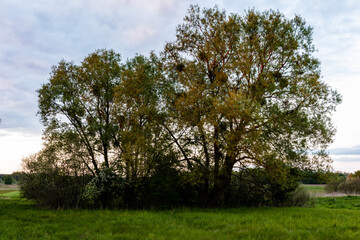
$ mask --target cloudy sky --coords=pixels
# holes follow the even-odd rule
[[[305,18],[308,24],[314,27],[314,43],[318,50],[316,54],[322,63],[322,74],[325,81],[343,95],[343,102],[339,107],[333,118],[338,130],[334,141],[329,150],[334,161],[333,166],[335,170],[352,172],[360,169],[360,114],[359,110],[360,98],[360,28],[360,1],[314,0],[275,0],[271,1],[251,0],[198,1],[152,0],[36,0],[32,1],[20,0],[0,0],[0,173],[10,173],[20,169],[21,158],[37,151],[41,148],[41,139],[42,127],[37,116],[37,97],[36,92],[48,79],[51,66],[56,65],[61,59],[72,60],[77,63],[94,50],[103,48],[112,49],[121,54],[123,59],[131,58],[137,53],[147,54],[152,50],[161,51],[166,41],[174,41],[176,25],[180,24],[190,4],[198,4],[202,7],[212,7],[216,4],[229,13],[243,13],[245,9],[254,8],[258,10],[278,9],[291,19],[296,13]]]

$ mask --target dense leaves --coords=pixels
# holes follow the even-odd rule
[[[286,19],[281,13],[273,11],[257,12],[251,9],[244,16],[232,15],[228,16],[217,8],[200,10],[198,6],[191,6],[183,24],[177,27],[177,40],[167,44],[163,55],[169,77],[175,83],[172,96],[168,100],[170,114],[177,121],[178,131],[188,130],[188,134],[183,137],[194,142],[188,149],[188,159],[196,159],[192,164],[198,165],[203,173],[205,193],[213,187],[213,195],[218,202],[229,187],[230,177],[234,167],[258,166],[263,168],[279,181],[286,181],[286,168],[308,165],[309,161],[309,151],[325,149],[334,133],[330,120],[330,114],[340,99],[339,95],[321,80],[318,60],[313,57],[314,48],[311,37],[312,29],[298,16],[290,20]],[[318,162],[327,157],[323,156]]]
[[[142,207],[180,205],[216,206],[234,204],[234,196],[239,196],[236,204],[248,202],[252,194],[261,194],[268,199],[259,201],[278,205],[287,198],[288,193],[296,189],[299,176],[297,169],[327,168],[330,161],[325,151],[335,132],[330,117],[336,106],[341,100],[340,95],[321,80],[319,61],[313,56],[312,30],[299,15],[290,20],[277,11],[258,12],[250,9],[243,15],[234,14],[228,15],[216,7],[204,10],[191,5],[183,23],[177,27],[175,41],[167,43],[159,58],[152,52],[149,57],[139,55],[122,63],[118,54],[111,50],[99,50],[87,56],[80,65],[63,61],[53,68],[49,81],[39,89],[39,114],[46,128],[44,132],[45,147],[38,156],[25,162],[25,171],[40,174],[55,170],[62,176],[93,176],[80,195],[87,201],[98,207]],[[250,189],[257,189],[255,193],[251,193]],[[259,177],[253,178],[249,172]]]
[[[14,181],[11,175],[6,175],[4,178],[4,182],[6,185],[10,185],[13,184]]]

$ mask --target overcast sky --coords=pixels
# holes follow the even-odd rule
[[[0,173],[10,173],[20,169],[21,158],[37,151],[41,148],[41,139],[42,127],[37,116],[37,91],[48,79],[52,66],[57,64],[61,59],[72,60],[78,63],[94,50],[103,48],[112,49],[121,54],[124,60],[133,57],[136,53],[147,54],[152,50],[161,51],[166,41],[175,40],[175,28],[182,20],[190,4],[197,4],[201,7],[212,7],[216,4],[229,13],[242,13],[251,7],[257,10],[277,9],[291,19],[296,13],[305,18],[308,24],[314,27],[314,43],[318,51],[316,55],[322,63],[322,75],[324,80],[343,95],[343,102],[339,107],[333,118],[337,131],[334,142],[329,150],[334,161],[333,166],[335,170],[352,172],[360,169],[360,115],[359,111],[360,97],[360,16],[360,1],[310,0],[294,1],[287,0],[267,1],[256,0],[244,1],[196,1],[154,0],[36,0],[32,1],[10,0],[0,0]]]

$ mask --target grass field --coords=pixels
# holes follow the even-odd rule
[[[323,184],[325,185],[315,184],[302,184],[304,185],[300,185],[304,188],[309,191],[311,195],[316,197],[325,195],[325,186],[327,185]]]
[[[343,209],[360,210],[360,197],[358,196],[346,196],[342,197],[321,197],[316,199],[316,207],[321,208],[339,209]]]
[[[0,193],[0,239],[260,239],[360,239],[360,211],[353,209],[360,209],[360,197],[353,196],[336,198],[318,198],[314,208],[245,208],[208,210],[198,209],[180,209],[164,211],[130,211],[120,210],[116,211],[104,210],[48,210],[38,209],[29,201],[19,198],[19,191]]]
[[[20,191],[16,190],[0,190],[0,198],[20,198]]]

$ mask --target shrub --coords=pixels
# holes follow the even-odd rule
[[[339,190],[339,185],[343,183],[345,183],[345,179],[339,179],[332,181],[327,184],[325,188],[325,191],[328,192],[338,192]]]
[[[13,184],[13,179],[11,175],[7,175],[6,177],[5,175],[4,182],[6,185],[10,185]]]
[[[304,188],[300,186],[299,187],[295,189],[295,190],[289,193],[285,201],[284,201],[282,206],[290,206],[288,207],[297,206],[310,206],[314,203],[311,200],[310,193]]]
[[[291,205],[302,206],[302,203],[307,201],[306,193],[301,192],[301,190],[296,190],[299,186],[297,173],[290,169],[286,169],[288,170],[284,176],[286,181],[279,181],[261,168],[254,168],[233,173],[231,185],[231,194],[230,205],[239,206],[278,206]]]
[[[80,177],[70,176],[63,174],[59,171],[55,170],[48,170],[47,172],[27,174],[24,174],[20,183],[20,187],[23,193],[24,197],[34,200],[37,204],[44,207],[53,208],[73,208],[78,207],[82,204],[82,200],[81,196],[83,190],[85,186],[89,180],[89,176]]]
[[[99,176],[93,177],[86,185],[83,189],[82,198],[85,202],[83,203],[88,207],[105,209],[103,208],[115,208],[123,206],[122,195],[124,191],[125,180],[117,176],[113,170],[108,168],[103,168],[100,172]]]
[[[349,194],[359,194],[360,192],[360,178],[355,178],[347,181],[343,180],[339,180],[331,182],[328,184],[327,184],[326,188],[325,188],[327,192],[337,192]]]
[[[148,204],[150,207],[161,208],[168,208],[180,205],[181,197],[179,193],[180,186],[180,182],[179,173],[174,169],[168,167],[165,167],[157,169],[154,175],[150,177],[149,182],[149,193]]]
[[[338,187],[338,191],[343,192],[349,194],[353,193],[354,194],[360,193],[360,179],[358,178],[357,178],[341,183]]]

